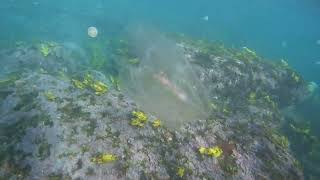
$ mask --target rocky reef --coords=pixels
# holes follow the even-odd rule
[[[96,70],[90,67],[90,61],[69,46],[55,43],[43,43],[36,45],[19,44],[16,48],[0,51],[0,63],[3,69],[0,82],[0,177],[6,179],[169,179],[303,179],[303,174],[298,161],[292,155],[289,141],[279,130],[284,120],[280,110],[305,98],[308,94],[307,86],[303,79],[283,61],[278,63],[272,63],[263,59],[247,47],[240,49],[229,49],[220,44],[210,43],[182,38],[172,37],[175,46],[191,66],[196,79],[206,91],[207,117],[186,122],[174,129],[167,127],[166,121],[143,109],[141,105],[122,90],[126,85],[118,81],[116,74]],[[115,48],[112,57],[129,63],[127,68],[139,65],[139,59],[130,48],[130,43],[120,41],[121,48]],[[108,63],[96,63],[99,56],[95,55],[95,66]]]

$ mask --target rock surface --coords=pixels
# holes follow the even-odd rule
[[[173,130],[165,126],[153,127],[151,123],[158,118],[147,112],[148,122],[142,127],[131,126],[134,111],[143,111],[134,101],[113,86],[111,81],[103,73],[87,69],[72,55],[71,50],[64,46],[56,47],[48,57],[42,56],[37,47],[19,47],[13,50],[0,52],[1,65],[7,72],[0,84],[1,99],[0,104],[0,177],[16,179],[97,179],[101,178],[114,179],[303,179],[303,175],[290,151],[287,139],[277,131],[283,119],[279,110],[300,100],[306,94],[306,86],[300,76],[284,64],[274,64],[264,61],[249,49],[234,51],[230,50],[216,51],[220,48],[180,40],[176,45],[185,55],[186,60],[190,62],[198,79],[208,91],[210,102],[210,118],[185,123],[181,128]],[[108,92],[98,96],[91,88],[79,88],[74,85],[73,80],[85,79],[86,74],[90,74],[94,79],[108,85]],[[219,147],[224,152],[218,158],[199,153],[199,147],[215,147]],[[106,163],[95,163],[94,158],[105,153],[117,156],[114,161]]]

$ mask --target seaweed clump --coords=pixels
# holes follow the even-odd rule
[[[215,146],[211,148],[201,147],[199,149],[200,154],[205,155],[206,155],[217,158],[221,156],[223,154],[223,150],[218,146]]]
[[[57,97],[50,91],[48,91],[44,93],[45,97],[50,101],[54,101]]]
[[[96,164],[104,164],[113,162],[117,160],[117,156],[112,154],[106,153],[102,154],[100,154],[92,158],[91,161],[92,162]]]
[[[183,167],[178,167],[177,174],[181,179],[185,174],[185,168]]]
[[[104,83],[98,80],[94,80],[91,74],[86,74],[83,80],[84,81],[75,80],[77,79],[72,79],[74,86],[82,90],[86,88],[90,89],[94,91],[96,95],[101,95],[105,94],[108,90],[108,86]]]
[[[133,126],[142,127],[144,127],[144,126],[146,123],[148,118],[146,114],[144,112],[140,111],[133,111],[132,114],[133,118],[131,119],[131,123],[129,123]]]
[[[161,124],[161,120],[157,119],[156,120],[152,122],[152,126],[155,128],[161,127],[162,123]]]
[[[39,50],[41,54],[43,57],[47,57],[52,54],[54,53],[56,47],[58,47],[57,43],[53,42],[43,42],[45,43],[41,43],[39,46]]]

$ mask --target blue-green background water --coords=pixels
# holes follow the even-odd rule
[[[51,39],[65,41],[79,41],[87,37],[86,31],[88,26],[94,25],[99,29],[100,37],[114,36],[124,30],[127,25],[142,24],[158,28],[164,31],[187,34],[196,37],[223,41],[227,45],[236,47],[247,46],[255,50],[265,57],[275,60],[283,58],[288,60],[290,64],[308,80],[320,83],[320,65],[315,63],[320,61],[320,45],[316,43],[320,38],[320,2],[316,0],[271,0],[267,1],[247,0],[234,1],[230,0],[207,0],[171,1],[165,0],[161,1],[139,0],[94,0],[90,1],[78,0],[63,1],[59,0],[37,0],[33,1],[1,0],[0,5],[0,24],[1,32],[0,37],[2,41],[12,41],[36,39]],[[208,15],[208,22],[202,19]]]

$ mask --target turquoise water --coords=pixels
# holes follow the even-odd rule
[[[250,47],[266,57],[273,59],[285,58],[296,69],[303,74],[306,79],[319,83],[319,65],[314,64],[320,60],[320,45],[316,43],[320,38],[320,26],[318,21],[320,14],[320,6],[317,0],[309,0],[302,2],[297,0],[291,1],[287,0],[279,1],[274,0],[266,1],[243,0],[235,2],[230,0],[224,1],[212,1],[208,0],[194,1],[149,1],[145,0],[133,1],[126,0],[116,1],[67,1],[51,1],[47,0],[31,1],[16,1],[2,0],[1,5],[1,40],[17,40],[39,38],[79,41],[86,38],[86,30],[88,26],[97,26],[102,36],[108,37],[119,33],[129,25],[136,24],[143,24],[167,31],[183,33],[197,37],[220,40],[229,45]],[[204,16],[208,16],[208,21],[202,20]]]
[[[140,28],[145,29],[135,37],[136,45],[141,45],[137,51],[144,46],[152,46],[153,41],[158,43],[158,47],[163,46],[161,51],[155,51],[159,54],[159,59],[163,58],[170,59],[169,55],[161,56],[169,52],[171,45],[169,41],[150,37],[161,32],[168,34],[177,34],[192,38],[224,43],[226,47],[238,48],[247,47],[254,50],[258,54],[269,61],[278,62],[283,58],[296,71],[300,74],[307,84],[313,81],[315,86],[320,85],[320,2],[316,0],[270,0],[266,1],[250,0],[193,0],[183,1],[164,0],[160,1],[150,0],[92,0],[88,1],[80,0],[38,0],[30,1],[8,0],[0,0],[0,49],[13,48],[19,41],[24,41],[30,44],[43,41],[53,41],[66,44],[71,43],[75,49],[85,47],[90,43],[99,43],[108,46],[109,41],[116,39],[125,39],[130,34]],[[306,179],[316,179],[320,177],[320,171],[318,166],[320,162],[319,130],[320,126],[320,96],[319,88],[315,88],[313,94],[305,101],[297,104],[289,110],[285,109],[286,119],[288,123],[282,130],[291,142],[291,149],[296,158],[302,162]],[[163,117],[176,116],[180,113],[191,119],[202,113],[197,108],[206,108],[200,97],[206,92],[195,92],[187,88],[194,96],[191,105],[187,109],[183,104],[178,111]],[[152,107],[153,102],[148,104],[149,97],[144,98],[142,93],[138,101],[145,102],[145,108],[157,115],[157,110],[161,109],[161,102],[182,103],[171,99],[171,96],[152,100],[159,102],[159,106]],[[293,126],[309,129],[308,133],[304,132],[304,138],[293,136],[290,121],[299,122]],[[88,37],[87,30],[91,26],[98,28],[98,35],[95,39]],[[107,66],[114,76],[122,72]],[[314,159],[307,158],[303,155],[312,151]],[[191,74],[176,74],[192,80]],[[190,67],[176,63],[186,71],[190,69]],[[150,84],[142,82],[141,87],[147,88]],[[134,72],[138,78],[146,75]],[[201,91],[205,91],[201,85],[195,84]],[[179,81],[179,77],[172,77],[173,80]],[[153,81],[152,77],[145,81]],[[155,90],[152,95],[159,93]],[[163,85],[156,84],[157,88]],[[155,72],[151,71],[150,77]],[[114,64],[118,64],[115,59]],[[164,92],[169,94],[173,92]]]

